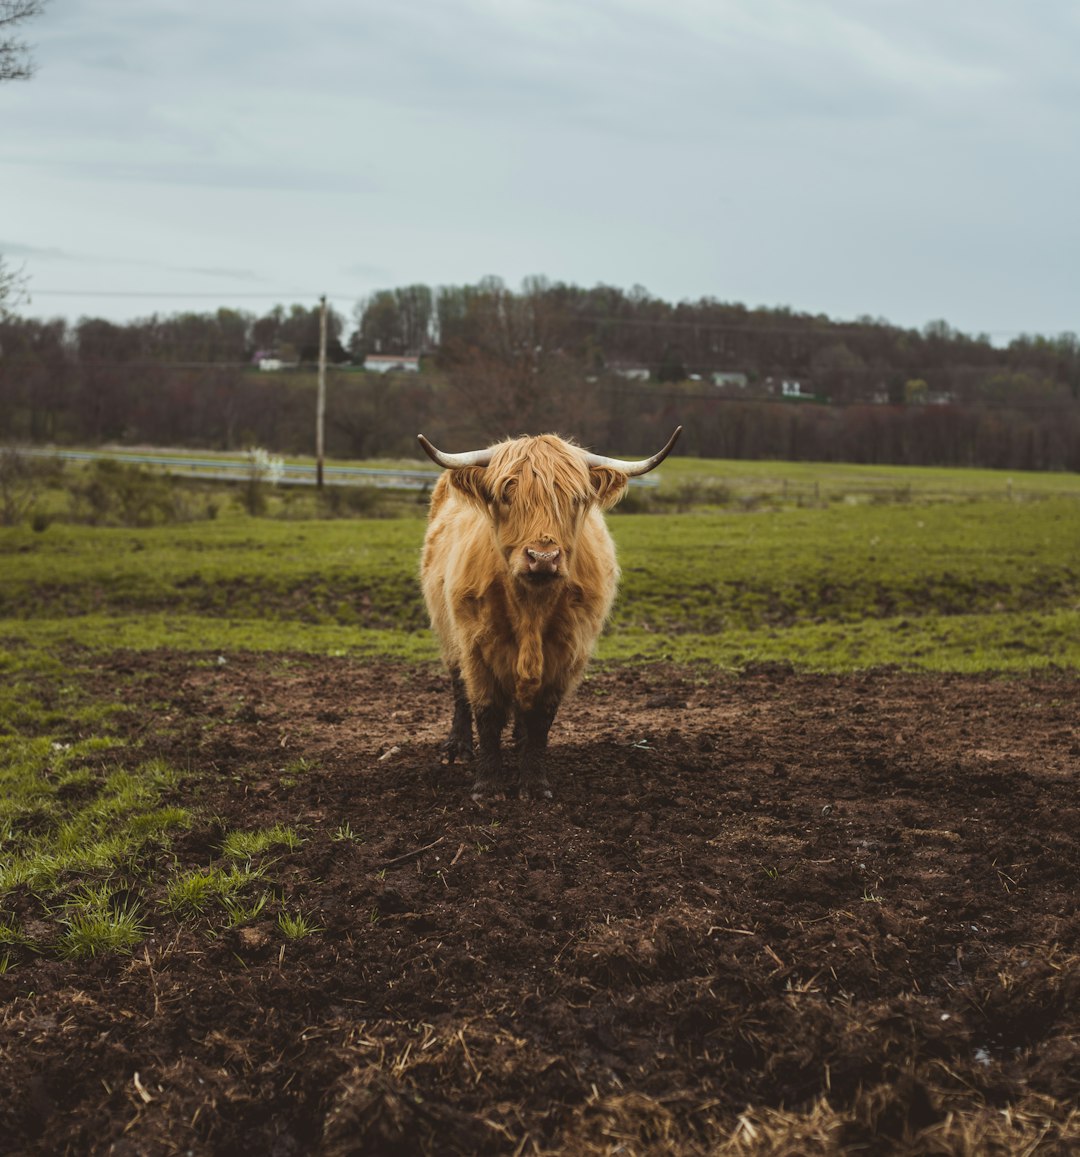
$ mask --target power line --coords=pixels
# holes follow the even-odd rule
[[[175,291],[97,290],[61,289],[42,289],[30,288],[30,296],[76,296],[94,299],[131,298],[225,300],[238,298],[281,301],[288,300],[296,301],[310,299],[318,300],[322,293],[284,293],[248,292],[244,291],[223,293]],[[353,293],[330,293],[325,295],[329,298],[355,300],[364,295]]]
[[[203,369],[258,369],[257,363],[250,360],[238,361],[205,361],[195,360],[175,361],[142,359],[120,360],[86,360],[79,358],[69,360],[65,358],[58,363],[73,369]],[[3,359],[1,364],[9,368],[51,368],[57,365],[58,361],[41,361],[24,358]]]

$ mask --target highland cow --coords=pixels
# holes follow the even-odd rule
[[[619,575],[614,545],[601,512],[618,503],[630,479],[654,469],[667,456],[682,430],[680,425],[659,454],[630,463],[591,454],[553,434],[516,438],[470,454],[444,454],[419,435],[424,451],[446,470],[433,489],[420,571],[424,596],[452,681],[454,704],[453,726],[444,750],[449,761],[473,755],[473,720],[479,737],[473,799],[503,794],[513,787],[502,758],[501,736],[512,715],[520,755],[516,785],[521,798],[551,797],[544,758],[550,728],[563,698],[578,684],[612,605]]]

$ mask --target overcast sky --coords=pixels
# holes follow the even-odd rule
[[[346,314],[369,291],[411,283],[467,283],[493,273],[514,287],[533,273],[577,284],[640,285],[669,301],[707,297],[851,317],[869,313],[909,327],[940,318],[971,334],[1080,331],[1080,5],[1074,0],[385,0],[50,0],[45,13],[22,31],[36,45],[37,76],[0,87],[0,253],[30,276],[30,315],[130,317],[227,306],[255,310],[325,294]]]

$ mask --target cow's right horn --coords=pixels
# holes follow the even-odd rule
[[[604,466],[611,467],[620,471],[631,477],[643,475],[658,466],[668,455],[682,432],[683,427],[681,425],[676,428],[666,444],[660,451],[649,458],[637,461],[626,461],[585,453],[586,460],[590,466]]]
[[[451,454],[443,452],[431,444],[423,434],[418,434],[418,440],[427,455],[440,466],[449,469],[455,469],[471,466],[485,467],[489,464],[492,456],[492,449],[488,449],[457,454]]]

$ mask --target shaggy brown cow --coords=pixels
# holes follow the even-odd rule
[[[512,713],[520,755],[518,789],[521,797],[551,796],[543,758],[551,725],[563,697],[577,685],[613,602],[619,573],[612,540],[601,513],[624,496],[629,477],[649,472],[667,456],[682,430],[679,426],[661,452],[643,461],[625,462],[591,454],[553,434],[514,438],[481,451],[455,455],[441,453],[419,434],[424,451],[447,471],[434,486],[421,566],[422,591],[454,686],[454,718],[445,751],[449,760],[472,755],[474,716],[479,742],[474,798],[505,792],[508,786],[501,755],[501,734]]]

